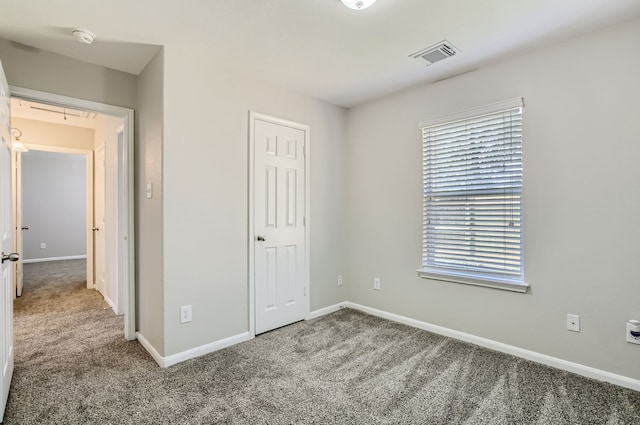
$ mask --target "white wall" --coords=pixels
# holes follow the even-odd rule
[[[639,346],[624,342],[626,320],[640,317],[639,251],[640,181],[638,130],[640,87],[637,74],[640,69],[640,24],[637,20],[499,63],[488,65],[471,73],[414,89],[351,109],[348,114],[346,175],[347,193],[348,270],[345,275],[351,301],[633,378],[640,379]],[[421,262],[421,140],[418,121],[519,96],[524,97],[524,171],[525,275],[532,288],[527,294],[421,279],[415,273]],[[581,315],[582,332],[576,333],[566,331],[566,313]],[[372,291],[373,276],[382,278],[382,291]]]
[[[336,279],[342,268],[342,194],[345,111],[338,107],[224,71],[224,64],[210,62],[208,58],[189,55],[177,46],[166,46],[165,52],[165,129],[163,150],[164,280],[165,355],[169,355],[249,331],[248,276],[248,115],[251,110],[310,125],[311,234],[310,238],[311,270],[310,294],[312,310],[344,300],[347,292],[336,286]],[[179,306],[193,305],[193,322],[181,325],[179,321]]]
[[[48,258],[68,257],[86,255],[86,157],[81,155],[36,151],[30,151],[22,154],[23,210],[23,224],[29,226],[29,230],[23,231],[23,254],[25,260]],[[40,249],[40,243],[46,243],[46,249]]]

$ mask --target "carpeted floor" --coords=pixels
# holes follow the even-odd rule
[[[302,322],[264,334],[250,341],[165,369],[160,369],[138,343],[123,340],[122,319],[113,314],[96,291],[85,290],[84,261],[25,264],[25,294],[15,302],[15,324],[16,346],[15,371],[4,424],[407,424],[640,424],[640,393],[584,378],[350,310],[343,310],[315,320]]]

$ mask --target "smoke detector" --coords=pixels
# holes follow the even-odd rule
[[[427,67],[434,63],[453,56],[461,52],[460,50],[444,39],[443,41],[431,46],[421,50],[408,56],[417,59],[422,59],[427,62]]]
[[[96,37],[94,33],[88,30],[76,28],[72,32],[73,37],[79,42],[85,44],[92,44],[95,38]]]

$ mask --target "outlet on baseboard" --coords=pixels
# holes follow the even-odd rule
[[[46,249],[46,242],[45,244],[44,242],[40,244],[40,248],[41,250]]]
[[[180,309],[180,322],[181,324],[191,322],[192,320],[192,307],[191,305],[187,305],[185,306],[181,306]]]
[[[381,290],[380,278],[376,277],[374,277],[373,282],[373,289],[376,290]]]
[[[337,282],[338,286],[342,286],[343,284],[343,277],[342,275],[338,275]]]

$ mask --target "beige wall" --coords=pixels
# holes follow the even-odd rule
[[[136,100],[136,76],[126,73],[72,59],[61,55],[22,45],[0,38],[0,58],[10,85],[93,101],[118,106],[134,108]]]
[[[169,355],[249,331],[248,274],[248,115],[251,110],[310,125],[311,129],[310,169],[311,193],[311,275],[310,290],[312,311],[346,299],[346,293],[337,287],[336,278],[341,271],[343,259],[341,241],[343,227],[341,221],[345,111],[341,108],[224,71],[224,65],[210,62],[206,58],[190,56],[178,47],[166,46],[165,51],[165,130],[163,160],[164,193],[165,333],[165,354]],[[179,321],[179,306],[193,305],[193,322],[181,325]]]
[[[631,318],[640,319],[639,249],[640,227],[636,225],[640,210],[640,145],[637,133],[640,91],[637,74],[640,67],[640,21],[634,21],[501,63],[489,65],[474,72],[353,108],[348,114],[346,175],[347,193],[348,270],[345,274],[351,301],[640,380],[639,346],[625,343],[625,322]],[[527,294],[421,279],[415,273],[421,262],[421,140],[418,121],[519,96],[524,97],[524,169],[525,277],[532,287]],[[566,331],[566,313],[581,315],[581,333]],[[381,277],[382,291],[372,290],[373,276]],[[594,57],[594,52],[608,52],[606,59]]]
[[[162,248],[163,244],[163,203],[162,148],[164,136],[163,122],[164,114],[164,55],[161,50],[149,63],[138,78],[138,94],[136,110],[135,190],[136,232],[137,328],[143,336],[157,350],[160,355],[164,355],[164,328],[163,301],[164,297]],[[145,186],[147,182],[153,183],[153,196],[150,200],[145,198]]]
[[[11,122],[11,126],[19,129],[23,132],[21,139],[27,146],[33,145],[52,146],[86,150],[93,150],[94,146],[94,130],[87,128],[77,127],[32,120],[22,118],[12,117]]]

